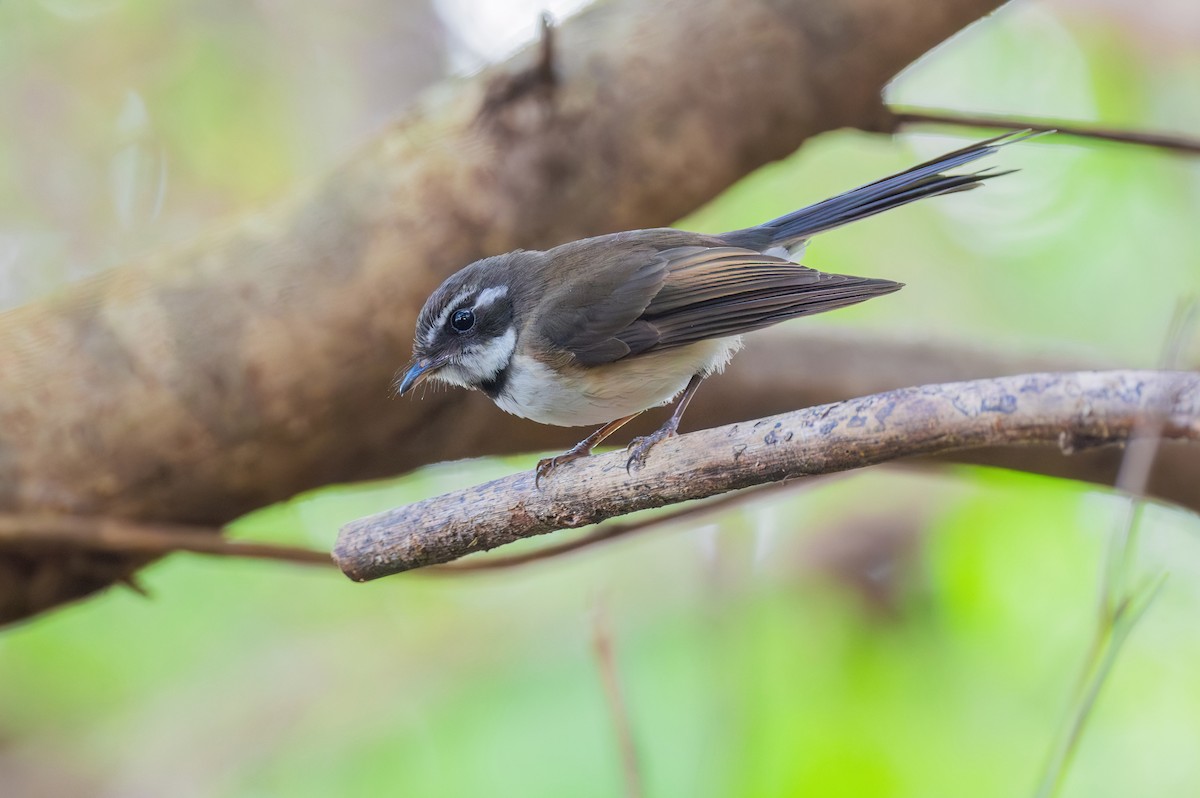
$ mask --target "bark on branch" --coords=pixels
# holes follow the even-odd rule
[[[868,466],[903,457],[932,454],[982,446],[1056,443],[1064,452],[1123,442],[1151,418],[1166,439],[1200,440],[1200,375],[1187,372],[1114,371],[1106,372],[1045,373],[903,389],[692,433],[665,441],[653,450],[644,468],[627,475],[625,452],[618,451],[581,460],[557,471],[537,490],[531,470],[355,521],[343,527],[333,557],[347,576],[359,582],[449,560],[536,535],[593,524],[611,517],[770,482]]]
[[[392,403],[386,390],[394,371],[407,357],[417,310],[445,275],[479,257],[519,247],[541,247],[601,232],[671,223],[758,166],[786,155],[815,133],[846,126],[890,130],[879,91],[899,70],[948,36],[1000,5],[1001,0],[738,0],[605,0],[555,31],[554,85],[545,91],[499,92],[495,87],[529,71],[535,49],[472,80],[449,82],[329,177],[176,253],[154,255],[0,318],[0,510],[214,525],[317,485],[402,472],[433,461],[544,445],[550,439],[460,393],[424,403]],[[5,552],[0,557],[0,622],[19,618],[122,578],[142,561],[135,557]]]

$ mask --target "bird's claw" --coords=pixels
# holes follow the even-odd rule
[[[571,450],[563,454],[548,458],[541,459],[538,463],[535,470],[535,489],[540,490],[540,484],[541,480],[547,477],[553,470],[562,465],[587,456],[588,452],[580,452]]]
[[[676,429],[668,425],[649,435],[635,438],[627,445],[627,450],[630,454],[626,464],[627,475],[631,473],[635,465],[639,469],[644,466],[649,450],[662,441],[675,435]]]
[[[558,457],[540,459],[535,470],[535,489],[540,489],[540,481],[544,478],[552,471],[557,464]]]

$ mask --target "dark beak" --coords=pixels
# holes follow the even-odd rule
[[[401,396],[417,386],[438,369],[446,364],[448,358],[444,356],[430,359],[415,359],[410,364],[401,379],[397,380],[396,395]]]

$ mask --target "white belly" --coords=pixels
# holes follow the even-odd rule
[[[520,354],[514,356],[504,391],[496,398],[497,405],[507,412],[542,423],[561,426],[576,426],[601,424],[667,403],[684,389],[694,374],[706,375],[721,371],[741,345],[741,337],[708,340],[671,350],[641,355],[602,366],[574,370],[568,374],[557,373],[538,361]]]

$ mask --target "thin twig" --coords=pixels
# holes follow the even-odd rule
[[[1181,384],[1157,406],[1151,408],[1135,428],[1127,445],[1114,486],[1131,497],[1144,496],[1160,448],[1162,433],[1170,410],[1185,385]],[[1101,612],[1113,616],[1115,604],[1126,591],[1137,545],[1137,520],[1142,504],[1132,497],[1127,504],[1125,518],[1112,539],[1105,571],[1102,577]],[[1196,298],[1192,297],[1180,301],[1170,322],[1158,366],[1162,370],[1175,369],[1182,359],[1184,346],[1195,326],[1198,308]]]
[[[593,649],[596,657],[604,692],[618,741],[627,798],[641,798],[643,791],[637,746],[634,741],[632,725],[627,706],[621,686],[613,651],[612,635],[609,625],[606,608],[602,601],[598,600],[593,619]]]
[[[1147,146],[1191,154],[1200,154],[1200,139],[1170,134],[1131,130],[1124,130],[1084,124],[984,115],[974,115],[930,109],[896,107],[891,110],[897,126],[915,124],[941,124],[976,128],[1045,131],[1055,131],[1059,134],[1084,138]]]
[[[1128,587],[1135,562],[1143,503],[1139,498],[1147,487],[1165,428],[1176,404],[1188,385],[1180,380],[1160,401],[1151,405],[1135,425],[1125,449],[1115,486],[1129,496],[1120,523],[1111,538],[1101,573],[1098,593],[1096,629],[1083,664],[1062,730],[1055,738],[1035,794],[1036,798],[1050,798],[1059,791],[1100,693],[1108,678],[1126,640],[1160,593],[1166,577],[1163,573],[1133,592]],[[1195,324],[1197,309],[1195,297],[1180,302],[1169,327],[1160,364],[1163,369],[1173,368],[1180,361],[1184,344]]]
[[[19,548],[29,550],[55,548],[116,552],[134,555],[159,556],[178,551],[214,556],[266,559],[313,565],[331,565],[328,552],[298,547],[224,539],[221,528],[196,525],[158,524],[100,517],[44,515],[0,514],[0,550]]]
[[[1063,732],[1057,737],[1042,778],[1035,793],[1035,798],[1050,798],[1058,792],[1101,691],[1110,674],[1124,644],[1135,627],[1159,596],[1167,575],[1162,574],[1119,604],[1110,622],[1100,629],[1090,649],[1078,682],[1075,698]]]

